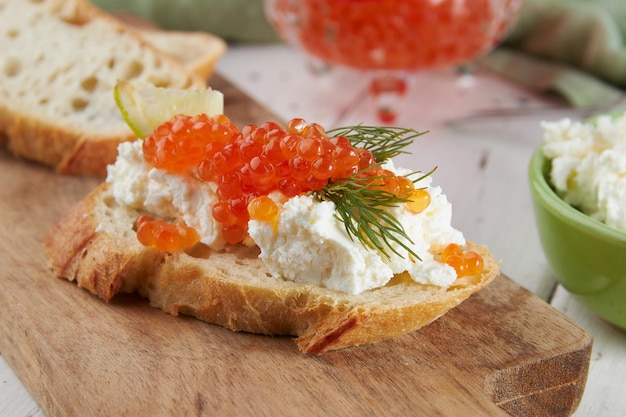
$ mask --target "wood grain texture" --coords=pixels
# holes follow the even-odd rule
[[[2,354],[49,417],[94,416],[343,416],[350,415],[393,416],[401,415],[454,416],[571,416],[582,396],[590,360],[591,338],[579,326],[504,275],[427,328],[391,341],[328,353],[320,357],[302,355],[290,339],[231,332],[190,318],[170,316],[148,306],[146,301],[134,296],[120,296],[108,304],[50,273],[40,245],[43,235],[62,211],[83,197],[100,180],[93,178],[73,178],[54,175],[48,169],[13,158],[2,150],[0,158],[0,346]],[[226,93],[226,111],[236,123],[249,123],[275,119],[268,111],[253,103],[218,75],[211,84]]]

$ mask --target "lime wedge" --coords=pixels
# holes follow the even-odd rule
[[[158,87],[146,82],[119,80],[114,88],[114,95],[115,101],[125,121],[137,137],[142,139],[151,134],[156,127],[178,114],[183,114],[191,116],[205,113],[210,116],[223,113],[223,93],[209,88],[201,90],[181,89]]]

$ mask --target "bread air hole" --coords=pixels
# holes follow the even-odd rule
[[[133,79],[137,78],[142,74],[144,70],[144,66],[141,62],[137,61],[131,61],[126,64],[124,70],[123,68],[122,74],[120,78],[125,79]]]
[[[96,90],[98,83],[98,79],[95,77],[88,77],[81,82],[81,88],[85,91],[90,93]]]
[[[162,87],[166,88],[170,86],[171,84],[171,80],[167,78],[162,78],[150,77],[149,82],[158,87]]]
[[[3,71],[4,75],[9,78],[17,76],[21,71],[21,61],[18,60],[14,58],[9,58],[5,60],[5,63]]]
[[[83,111],[89,104],[89,101],[82,98],[74,98],[71,102],[72,109],[77,112]]]
[[[186,254],[194,258],[203,259],[208,259],[212,253],[212,250],[206,245],[202,243],[198,243],[191,248],[184,250]]]
[[[60,2],[57,4],[52,5],[51,9],[53,13],[57,15],[60,20],[70,25],[77,26],[82,26],[91,22],[92,18],[89,11],[70,3],[68,5],[64,2]],[[36,4],[44,2],[41,0],[31,0],[31,2]]]
[[[409,283],[414,282],[411,278],[409,274],[406,272],[402,272],[404,273],[394,275],[392,278],[385,286],[392,286],[405,284]]]

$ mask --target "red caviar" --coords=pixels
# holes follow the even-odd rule
[[[426,189],[415,189],[408,194],[408,200],[405,204],[406,209],[411,212],[417,214],[423,212],[430,204],[431,199],[430,195]]]
[[[269,197],[265,195],[261,195],[261,196],[254,198],[248,205],[247,209],[251,219],[269,222],[276,220],[278,216],[278,208],[275,202]]]
[[[501,38],[509,21],[515,15],[521,4],[521,0],[476,0],[468,1],[448,0],[431,1],[381,0],[304,0],[296,2],[289,0],[273,0],[269,9],[271,19],[280,34],[289,40],[302,46],[307,52],[325,62],[365,70],[391,70],[412,71],[428,68],[445,66],[469,60],[489,49]]]
[[[370,187],[378,187],[398,196],[411,199],[414,193],[413,182],[409,179],[378,167],[371,151],[354,147],[346,136],[329,137],[321,125],[296,118],[289,121],[284,128],[272,121],[259,125],[247,125],[240,130],[224,115],[209,117],[205,115],[193,116],[178,115],[158,127],[143,143],[144,159],[156,167],[171,173],[196,175],[200,180],[217,184],[217,201],[212,210],[213,218],[221,224],[223,237],[230,243],[239,243],[247,236],[247,226],[250,218],[269,220],[278,213],[272,207],[273,201],[266,196],[272,192],[278,191],[289,197],[324,188],[329,182],[359,174]],[[271,209],[273,215],[259,214]],[[167,247],[175,247],[177,243],[172,243]]]
[[[230,123],[228,119],[222,115],[211,117],[204,114],[192,117],[178,115],[157,127],[153,133],[144,139],[142,146],[145,160],[157,168],[176,173],[185,173],[194,168],[203,160],[209,157],[213,157],[216,152],[230,142],[233,135],[237,133],[236,127]]]
[[[451,243],[445,247],[441,254],[441,261],[455,269],[458,278],[462,278],[464,276],[469,276],[481,273],[484,267],[484,262],[482,256],[474,251],[469,250],[465,251],[459,244]]]
[[[136,230],[137,239],[144,245],[150,247],[155,247],[160,250],[171,252],[192,247],[200,240],[196,230],[185,225],[182,219],[178,219],[174,224],[146,215],[138,217],[136,224]]]

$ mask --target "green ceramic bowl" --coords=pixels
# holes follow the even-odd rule
[[[553,190],[547,180],[551,162],[545,158],[540,147],[532,156],[529,168],[529,180],[534,209],[540,240],[549,264],[558,281],[579,301],[605,320],[621,328],[626,330],[626,232],[620,231],[588,216],[563,201]]]

